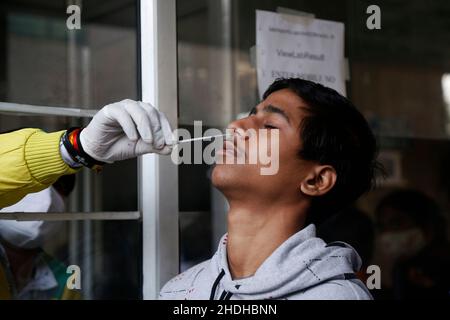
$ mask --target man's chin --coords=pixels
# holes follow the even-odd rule
[[[211,176],[211,180],[213,185],[218,189],[223,192],[227,190],[245,187],[246,189],[256,179],[255,174],[254,167],[249,165],[227,164],[220,164],[216,163],[212,171]]]
[[[221,182],[223,179],[223,168],[221,167],[225,166],[223,164],[215,163],[211,175],[211,179],[213,186],[220,189]]]
[[[222,191],[222,189],[227,188],[230,186],[239,182],[237,171],[236,165],[224,164],[216,163],[212,171],[211,179],[213,186]]]

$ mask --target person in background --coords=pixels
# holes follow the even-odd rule
[[[62,175],[75,174],[82,166],[97,170],[107,163],[133,158],[147,153],[170,154],[174,140],[170,125],[165,115],[149,104],[137,101],[124,100],[103,107],[85,128],[74,128],[57,132],[47,133],[39,129],[28,128],[7,133],[0,134],[0,208],[12,205],[22,199],[26,194],[40,191],[51,185]]]
[[[450,286],[448,271],[450,267],[450,248],[447,238],[445,220],[436,202],[420,191],[408,189],[394,191],[383,198],[379,203],[376,209],[377,233],[377,252],[376,256],[382,272],[382,281],[381,290],[377,291],[378,298],[395,298],[399,299],[410,298],[429,298],[442,297],[449,298]]]
[[[66,271],[67,266],[42,250],[43,244],[64,227],[63,222],[51,221],[24,221],[0,220],[0,299],[77,299],[81,296],[79,290],[69,290],[66,285],[69,275]],[[74,187],[75,179],[74,175],[60,177],[52,186],[37,193],[30,193],[17,203],[0,211],[0,215],[7,212],[65,212],[65,206],[64,199],[69,196]]]

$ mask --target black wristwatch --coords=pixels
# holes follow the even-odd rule
[[[73,160],[78,163],[82,164],[82,165],[95,170],[100,170],[105,163],[97,160],[88,155],[83,149],[82,145],[80,141],[80,134],[83,129],[79,127],[74,127],[67,130],[64,134],[62,138],[62,142],[68,153]]]

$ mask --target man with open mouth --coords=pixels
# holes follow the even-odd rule
[[[365,119],[352,103],[335,91],[316,83],[299,79],[278,79],[266,91],[261,102],[250,112],[249,116],[231,123],[227,129],[234,132],[232,139],[225,142],[223,150],[217,153],[217,163],[212,174],[213,183],[226,197],[230,206],[228,214],[228,233],[221,239],[217,251],[212,258],[193,267],[169,281],[160,292],[160,299],[372,299],[366,287],[355,275],[361,266],[361,258],[351,246],[342,242],[326,243],[316,236],[316,226],[335,214],[344,210],[363,194],[371,189],[378,164],[376,160],[376,141]],[[257,154],[262,145],[271,152],[278,152],[278,166],[275,174],[261,174],[262,164],[259,160],[254,163],[225,160],[243,157],[245,161],[252,155]],[[277,131],[277,141],[271,141],[273,135],[261,135],[266,131]]]

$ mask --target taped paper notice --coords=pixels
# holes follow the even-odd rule
[[[343,23],[292,15],[287,19],[285,14],[257,10],[257,46],[256,55],[259,93],[261,98],[263,93],[276,78],[298,77],[320,83],[335,90],[344,95],[346,94],[345,82],[346,74],[344,58],[344,27]]]

